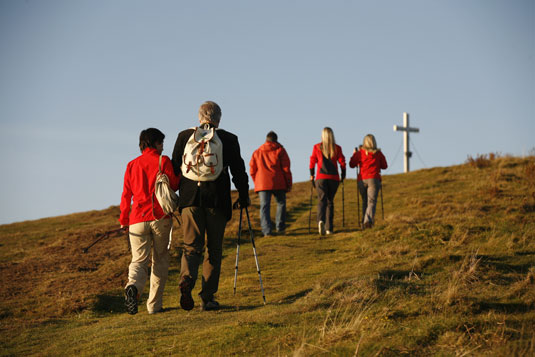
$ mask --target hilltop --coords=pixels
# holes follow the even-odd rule
[[[175,223],[172,247],[172,261],[164,298],[165,314],[148,315],[142,302],[138,315],[130,316],[124,312],[122,293],[130,257],[126,236],[114,235],[83,252],[102,232],[117,228],[118,207],[95,211],[0,226],[0,327],[1,355],[215,355],[291,355],[298,356],[321,355],[531,355],[535,354],[535,157],[518,158],[480,155],[459,166],[433,168],[384,177],[384,217],[379,203],[376,227],[362,231],[357,224],[356,181],[349,179],[344,184],[344,226],[342,220],[342,185],[336,197],[335,235],[319,240],[315,226],[316,200],[313,196],[311,234],[309,228],[311,188],[309,182],[297,183],[288,197],[289,227],[285,236],[263,238],[259,233],[258,198],[252,193],[251,216],[267,302],[263,304],[250,241],[245,233],[241,245],[237,293],[233,296],[233,286],[238,214],[229,223],[225,236],[221,282],[218,298],[223,308],[218,312],[184,311],[179,308],[178,283],[181,233]]]

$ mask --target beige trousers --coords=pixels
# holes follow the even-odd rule
[[[168,218],[158,221],[141,222],[129,226],[129,237],[131,245],[132,255],[132,260],[129,266],[128,281],[127,285],[135,285],[140,295],[143,291],[148,275],[148,265],[151,259],[150,255],[152,247],[152,266],[150,280],[150,288],[149,297],[147,301],[147,309],[149,313],[159,311],[162,307],[163,293],[168,274],[169,260],[169,252],[168,247],[170,240],[170,236],[172,225],[172,220]]]

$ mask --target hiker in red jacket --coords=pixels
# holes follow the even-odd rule
[[[319,235],[332,234],[334,231],[333,219],[334,215],[334,199],[340,180],[338,172],[338,164],[340,165],[341,171],[341,180],[344,181],[346,174],[346,162],[340,146],[336,144],[333,132],[331,128],[325,127],[322,132],[322,142],[315,145],[310,160],[310,180],[314,183],[315,169],[316,164],[318,167],[315,186],[318,194],[318,211],[317,215]]]
[[[382,154],[381,150],[377,148],[376,139],[371,133],[364,137],[363,144],[357,151],[356,147],[348,165],[352,168],[359,166],[360,170],[358,174],[357,181],[359,191],[362,197],[363,223],[363,228],[369,228],[373,227],[378,194],[382,185],[380,171],[388,167],[385,156]]]
[[[128,313],[136,314],[138,310],[138,300],[144,289],[148,274],[148,264],[152,260],[152,266],[150,280],[150,290],[147,302],[147,311],[151,314],[163,311],[162,303],[163,293],[168,274],[169,260],[169,253],[168,249],[172,224],[171,218],[165,214],[154,196],[156,177],[158,173],[160,156],[163,150],[164,135],[159,129],[151,128],[141,131],[139,145],[142,155],[128,163],[124,178],[124,186],[121,200],[119,221],[122,228],[128,227],[132,254],[132,260],[129,266],[128,281],[125,291],[125,303]],[[168,156],[162,156],[162,170],[168,177],[171,188],[176,191],[179,184],[179,177],[175,175],[171,161]],[[152,259],[150,255],[152,245]]]
[[[270,206],[271,196],[273,194],[277,203],[276,220],[276,229],[278,234],[284,234],[286,226],[286,192],[290,192],[292,185],[292,175],[290,169],[290,161],[287,153],[283,146],[277,140],[278,138],[276,132],[270,131],[267,135],[266,142],[255,151],[250,161],[250,174],[254,182],[255,190],[258,194],[260,199],[260,214],[261,226],[264,236],[272,235],[272,222],[270,216]]]

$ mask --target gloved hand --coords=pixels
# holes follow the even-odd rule
[[[240,194],[239,198],[233,203],[233,209],[241,209],[250,206],[251,203],[248,194]]]
[[[346,171],[344,168],[341,172],[341,180],[344,181],[346,176]]]

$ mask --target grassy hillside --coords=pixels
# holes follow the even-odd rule
[[[263,304],[250,241],[245,234],[241,247],[237,294],[232,296],[238,222],[236,213],[226,232],[221,280],[218,297],[223,309],[215,312],[203,312],[197,307],[189,312],[180,309],[178,287],[181,232],[177,228],[173,234],[172,262],[164,299],[165,313],[149,316],[143,303],[138,314],[132,317],[124,312],[122,295],[130,256],[125,236],[113,236],[92,247],[85,255],[82,251],[101,233],[117,227],[118,208],[0,226],[0,355],[214,355],[302,356],[317,355],[361,356],[436,355],[535,355],[535,158],[499,158],[492,155],[476,157],[459,166],[429,169],[384,177],[384,218],[379,204],[376,227],[362,232],[357,225],[356,181],[345,181],[345,226],[342,225],[342,186],[336,197],[335,235],[319,240],[315,223],[315,196],[312,211],[312,234],[308,232],[310,193],[310,183],[297,183],[288,197],[289,225],[286,236],[263,238],[258,229],[258,199],[254,194],[251,215],[267,303]]]

